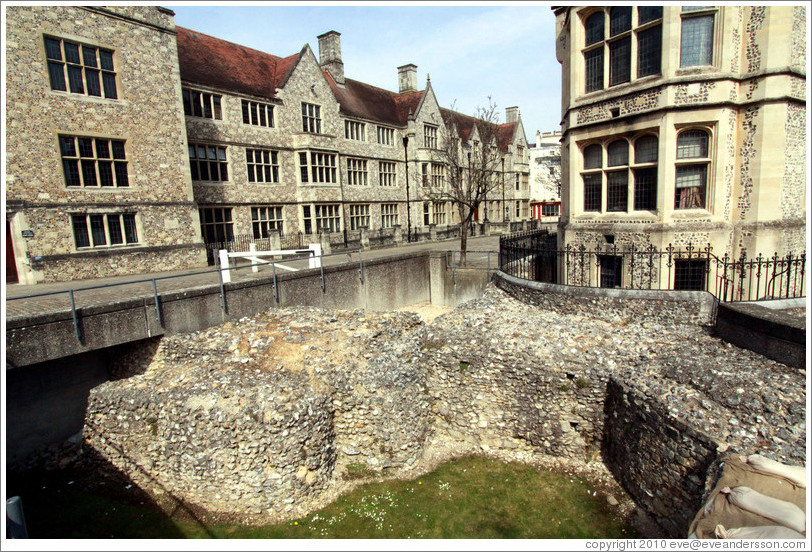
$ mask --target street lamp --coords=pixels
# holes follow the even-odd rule
[[[503,154],[501,157],[501,168],[502,190],[503,216],[503,222],[507,221],[508,210],[505,197],[505,189],[504,170],[504,166],[505,158]]]
[[[404,136],[402,140],[404,148],[404,157],[405,163],[406,183],[407,207],[407,242],[410,243],[411,241],[411,219],[410,212],[411,214],[410,203],[410,192],[408,170],[408,150],[407,148],[409,139],[408,136]]]

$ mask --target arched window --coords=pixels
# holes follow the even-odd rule
[[[608,148],[608,166],[611,167],[628,165],[629,155],[629,147],[628,142],[624,139],[618,140],[611,143]]]
[[[675,180],[675,196],[674,209],[706,208],[706,200],[708,173],[710,163],[709,154],[710,137],[708,131],[697,129],[691,129],[680,132],[677,138],[677,160]]]
[[[603,161],[602,160],[602,148],[600,144],[592,144],[584,149],[584,169],[591,169],[602,168]]]
[[[632,8],[628,6],[622,6],[618,7],[610,8],[610,38],[631,29],[631,20]]]
[[[583,149],[584,162],[582,175],[584,190],[584,211],[604,212],[629,212],[633,210],[657,210],[657,166],[659,142],[658,137],[649,130],[627,139],[616,137],[606,145],[593,143]],[[630,205],[629,197],[633,192],[633,205]]]
[[[603,11],[600,11],[588,17],[585,22],[586,39],[585,43],[586,47],[604,40],[604,24],[605,16]]]
[[[662,7],[642,7],[634,10],[629,6],[618,6],[592,13],[584,21],[585,38],[583,51],[585,92],[589,93],[610,86],[631,82],[636,66],[636,78],[661,74],[662,42]],[[606,81],[604,63],[608,55],[608,84]],[[636,42],[637,55],[632,59],[633,42]],[[608,37],[605,29],[608,14]]]

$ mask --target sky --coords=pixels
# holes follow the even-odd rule
[[[500,114],[499,122],[505,122],[505,107],[518,106],[528,140],[534,143],[536,131],[558,130],[561,117],[561,66],[555,58],[555,18],[549,4],[527,2],[464,4],[438,6],[434,3],[375,3],[311,2],[295,4],[280,2],[204,3],[163,4],[174,11],[177,25],[282,57],[298,53],[307,42],[318,59],[318,36],[331,30],[341,33],[341,52],[346,77],[392,91],[398,90],[397,67],[411,63],[417,65],[418,88],[424,90],[428,76],[441,106],[473,115],[478,107],[487,107],[491,98]]]

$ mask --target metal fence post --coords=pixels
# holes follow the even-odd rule
[[[272,262],[273,280],[273,291],[275,300],[278,304],[279,300],[279,295],[278,291],[277,278],[275,266],[275,262]]]
[[[221,307],[224,312],[227,312],[227,306],[226,301],[224,284],[223,277],[223,271],[218,268],[219,283],[220,289],[221,303]]]
[[[157,319],[160,326],[163,327],[162,317],[160,309],[159,300],[157,290],[157,284],[155,278],[153,278],[152,281],[153,290]]]

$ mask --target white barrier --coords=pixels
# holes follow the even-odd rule
[[[322,250],[321,245],[317,243],[309,244],[308,249],[292,250],[256,251],[255,244],[250,243],[248,252],[229,252],[224,249],[219,250],[220,269],[223,283],[227,283],[231,282],[231,272],[229,269],[229,258],[244,258],[252,263],[252,271],[257,273],[259,264],[275,264],[276,267],[291,271],[297,271],[297,269],[260,258],[291,255],[301,255],[306,254],[309,256],[308,268],[320,268],[322,265]]]

